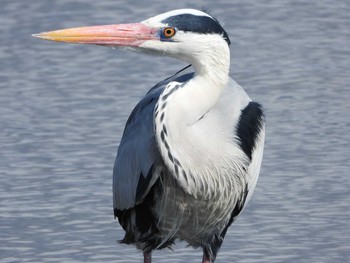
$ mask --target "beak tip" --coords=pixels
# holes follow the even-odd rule
[[[46,40],[52,40],[48,34],[47,36],[45,32],[41,32],[43,33],[32,34],[31,36],[35,38]]]
[[[30,36],[37,38],[42,38],[42,33],[35,33],[37,34],[33,34]]]

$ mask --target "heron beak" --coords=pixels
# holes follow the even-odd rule
[[[71,43],[90,44],[100,45],[119,46],[138,46],[148,40],[152,40],[159,39],[155,29],[147,26],[141,23],[134,23],[130,24],[108,25],[83,27],[64,29],[36,34],[31,35],[34,37],[54,41]]]

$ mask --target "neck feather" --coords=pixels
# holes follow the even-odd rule
[[[185,125],[192,124],[213,108],[220,97],[222,91],[227,85],[229,78],[230,56],[229,48],[226,42],[222,41],[224,43],[219,43],[215,48],[209,44],[201,46],[201,49],[193,54],[187,61],[191,63],[195,70],[195,74],[192,80],[185,84],[184,88],[179,90],[174,96],[173,101],[174,112],[178,111],[182,111],[183,115],[181,117]]]
[[[225,42],[225,45],[205,50],[200,53],[196,53],[192,58],[188,60],[193,66],[195,70],[195,75],[193,79],[184,84],[173,82],[168,84],[160,96],[155,111],[155,129],[158,146],[164,161],[168,169],[177,177],[177,181],[187,189],[194,194],[196,181],[191,175],[192,171],[185,164],[187,160],[191,160],[191,156],[187,156],[191,151],[187,148],[191,145],[200,150],[201,145],[193,145],[194,142],[199,140],[193,138],[197,137],[194,125],[199,120],[214,107],[218,100],[229,79],[229,69],[230,61],[229,48]],[[187,187],[190,185],[194,187]]]

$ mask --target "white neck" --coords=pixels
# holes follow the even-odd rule
[[[214,47],[207,44],[208,43],[202,45],[200,51],[195,52],[191,57],[186,58],[187,61],[192,64],[195,70],[195,75],[193,79],[187,83],[185,87],[180,89],[171,96],[173,97],[169,102],[169,117],[174,118],[178,126],[181,122],[185,125],[190,125],[197,121],[200,118],[214,106],[219,98],[229,79],[230,55],[229,48],[226,42],[221,41],[218,45]]]
[[[195,76],[183,86],[175,82],[169,84],[162,93],[158,101],[157,108],[155,112],[155,123],[156,137],[160,151],[169,170],[178,175],[178,181],[185,186],[190,183],[183,177],[181,177],[181,173],[176,171],[179,167],[176,168],[176,162],[167,157],[170,155],[181,163],[184,173],[188,172],[190,168],[186,168],[186,162],[190,162],[192,156],[186,156],[190,152],[187,147],[194,147],[199,150],[202,145],[193,145],[196,133],[193,129],[193,125],[215,106],[223,90],[226,86],[229,79],[230,54],[228,45],[223,43],[214,47],[203,48],[192,56],[185,59],[195,68]],[[164,136],[164,127],[166,127],[166,136]]]

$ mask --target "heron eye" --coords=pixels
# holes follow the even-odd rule
[[[166,27],[165,29],[164,27],[163,33],[166,38],[168,38],[173,37],[176,33],[176,32],[175,28],[170,27]]]

